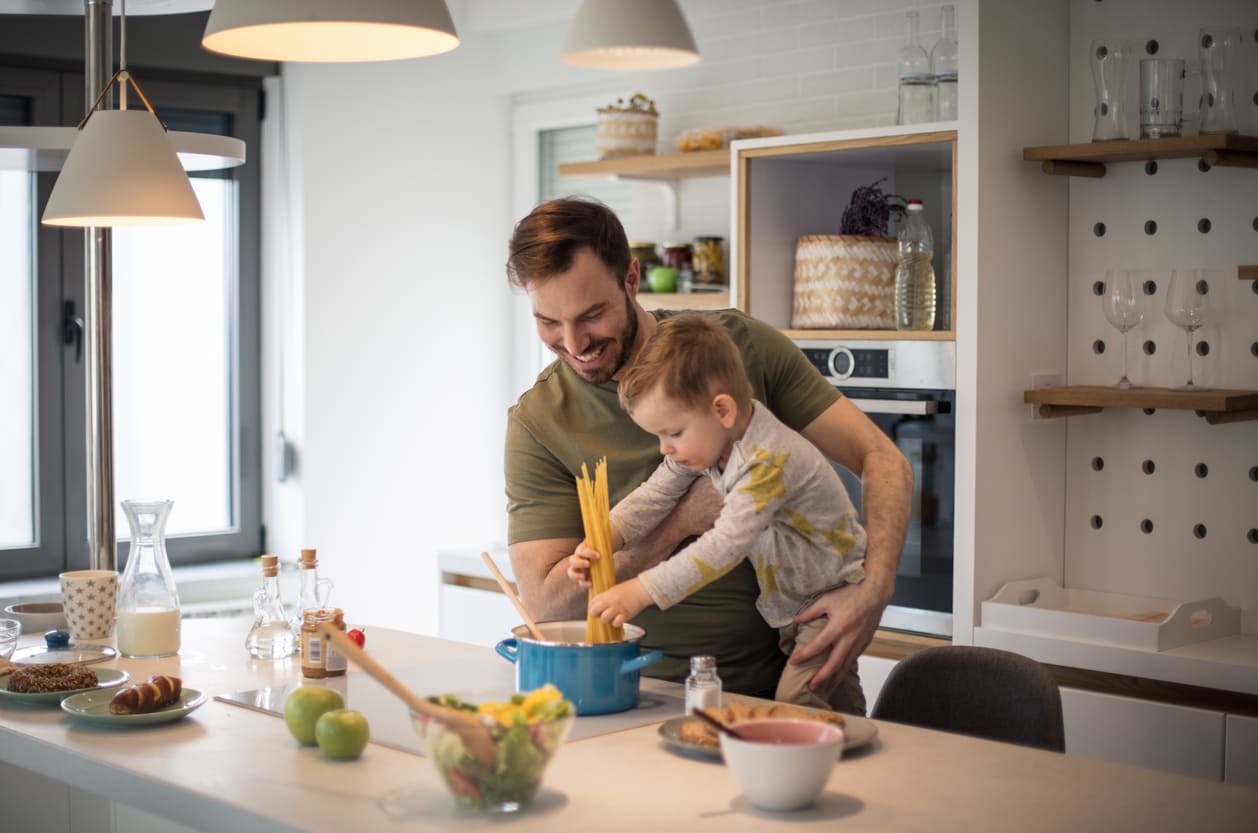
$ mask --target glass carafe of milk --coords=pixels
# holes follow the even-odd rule
[[[131,531],[131,541],[129,553],[119,586],[117,606],[117,645],[120,653],[130,658],[147,658],[171,656],[178,653],[180,646],[180,605],[165,545],[165,527],[173,502],[169,500],[139,501],[128,500],[122,502]]]

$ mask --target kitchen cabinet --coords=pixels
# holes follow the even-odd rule
[[[1224,773],[1224,782],[1258,788],[1258,717],[1228,714],[1226,718]]]
[[[745,140],[733,142],[733,232],[730,250],[731,286],[736,307],[772,325],[793,338],[859,340],[954,340],[956,314],[955,261],[956,171],[957,131],[948,123],[922,126],[881,128]],[[934,235],[934,265],[937,283],[936,328],[927,332],[902,332],[894,330],[792,329],[794,274],[796,238],[807,235],[838,234],[841,217],[855,188],[879,182],[884,193],[923,199],[925,215]]]

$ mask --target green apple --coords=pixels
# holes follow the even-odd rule
[[[318,686],[304,686],[297,688],[288,695],[284,704],[284,717],[286,725],[292,735],[303,745],[312,746],[316,744],[316,724],[321,715],[330,710],[345,708],[341,694],[335,690]]]
[[[317,719],[315,731],[318,746],[328,757],[341,760],[351,760],[359,757],[367,745],[370,733],[367,719],[360,712],[350,709],[340,708],[325,712]]]
[[[677,291],[678,269],[674,267],[664,266],[652,267],[648,275],[648,283],[652,292],[663,293],[669,293]]]

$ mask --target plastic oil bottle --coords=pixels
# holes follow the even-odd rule
[[[932,264],[933,240],[930,228],[924,217],[922,200],[910,198],[907,205],[907,217],[898,237],[898,263],[895,280],[895,305],[896,329],[918,331],[934,329],[936,309],[936,283]]]

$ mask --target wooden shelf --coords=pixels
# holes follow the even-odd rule
[[[1258,137],[1245,136],[1234,134],[1211,134],[1153,139],[1122,140],[1051,146],[1028,147],[1024,149],[1024,161],[1041,161],[1043,173],[1058,175],[1101,177],[1105,174],[1105,162],[1141,161],[1174,158],[1202,158],[1211,166],[1226,166],[1258,168]]]
[[[706,310],[725,309],[730,307],[730,296],[728,292],[659,293],[639,292],[636,299],[645,310],[663,309],[676,310],[682,309],[695,310]]]
[[[955,341],[955,332],[951,330],[925,331],[827,329],[783,329],[783,333],[792,340],[801,340],[880,341],[892,340],[905,341]]]
[[[568,163],[559,165],[558,172],[560,176],[602,177],[615,176],[627,178],[669,181],[685,178],[728,175],[730,171],[730,151],[726,149],[673,154],[624,157],[587,162]]]
[[[1184,391],[1164,388],[1136,387],[1125,389],[1097,386],[1065,386],[1024,391],[1024,402],[1037,405],[1041,417],[1057,417],[1097,413],[1107,407],[1128,408],[1154,408],[1198,411],[1211,424],[1235,422],[1258,419],[1258,391],[1223,389],[1202,389],[1194,391]]]

